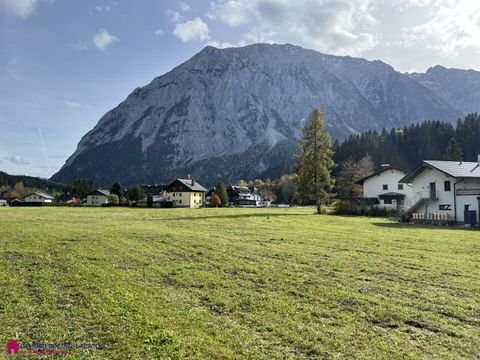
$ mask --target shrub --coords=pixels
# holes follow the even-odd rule
[[[114,205],[118,205],[119,203],[119,199],[118,195],[114,194],[110,194],[109,196],[108,194],[108,203]]]
[[[363,204],[359,201],[345,200],[337,200],[334,207],[336,215],[352,215],[361,216],[382,217],[386,217],[393,214],[397,214],[397,210],[391,210],[384,208],[378,207],[371,205]]]
[[[334,207],[335,209],[335,214],[340,215],[360,215],[361,213],[360,207],[356,204],[351,201],[347,200],[337,200]]]

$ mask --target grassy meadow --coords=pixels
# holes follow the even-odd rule
[[[72,349],[65,358],[118,359],[286,359],[295,358],[344,359],[472,359],[480,357],[480,232],[434,227],[424,227],[391,223],[383,219],[314,215],[312,209],[174,209],[74,208],[44,207],[40,208],[0,208],[0,358],[6,357],[5,344],[16,335],[21,343],[91,343],[103,345],[105,349]]]

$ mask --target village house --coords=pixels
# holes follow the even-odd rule
[[[15,198],[9,202],[9,205],[12,206],[24,206],[25,202],[23,200],[16,198]],[[42,204],[40,203],[34,203],[40,205]]]
[[[22,200],[27,203],[51,203],[54,199],[54,197],[50,195],[40,192],[33,192],[29,194],[25,196],[24,196]]]
[[[0,197],[0,207],[8,206],[8,199],[4,197]]]
[[[374,202],[379,207],[391,209],[404,209],[407,204],[411,201],[412,195],[412,186],[408,183],[400,183],[399,181],[401,180],[407,175],[405,171],[385,163],[379,171],[356,182],[363,186],[363,194],[364,198],[374,200]]]
[[[63,194],[59,196],[58,195],[57,202],[61,203],[72,204],[78,203],[81,200],[74,195],[67,194]]]
[[[227,193],[229,197],[229,202],[236,206],[251,206],[260,207],[262,200],[259,190],[255,187],[239,186],[234,186],[227,187]]]
[[[205,195],[208,191],[205,188],[193,179],[176,179],[170,184],[166,187],[166,191],[167,201],[172,202],[174,207],[182,207],[197,208],[202,207],[205,203]]]
[[[102,189],[97,189],[87,194],[86,199],[86,205],[89,206],[101,206],[104,204],[108,204],[109,201],[108,198],[110,195],[110,191]]]
[[[413,197],[409,204],[408,213],[419,213],[423,215],[423,218],[430,218],[440,214],[447,217],[451,221],[458,223],[465,223],[473,225],[479,221],[480,199],[480,156],[477,162],[441,161],[434,161],[426,160],[415,170],[400,180],[401,183],[412,183]]]
[[[216,194],[216,189],[214,186],[212,189],[208,190],[208,191],[205,196],[205,200],[207,205],[211,205],[210,203],[212,196]]]

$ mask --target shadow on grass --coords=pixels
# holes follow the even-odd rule
[[[267,213],[261,214],[255,213],[257,214],[245,214],[223,215],[201,216],[196,217],[194,216],[177,217],[171,218],[158,217],[145,219],[148,220],[164,220],[168,221],[187,220],[193,220],[214,219],[230,219],[253,218],[259,218],[282,217],[292,217],[305,216],[309,216],[312,214],[291,214],[285,213],[281,214],[275,213]]]
[[[441,225],[416,224],[405,223],[372,223],[372,225],[385,228],[400,229],[412,230],[425,229],[452,230],[468,230],[461,227],[460,227]]]

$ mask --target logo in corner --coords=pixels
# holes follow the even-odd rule
[[[8,342],[7,347],[7,353],[10,354],[17,354],[19,350],[19,347],[18,340],[12,340]]]

